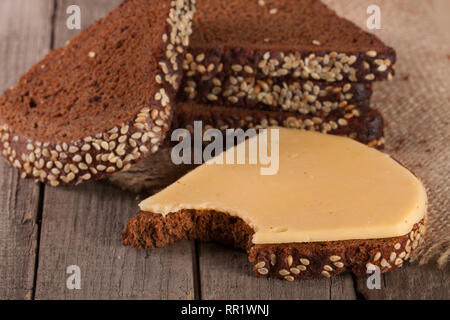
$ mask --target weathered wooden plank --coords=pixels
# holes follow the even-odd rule
[[[136,196],[130,193],[126,193],[105,183],[98,182],[82,185],[77,187],[47,188],[45,193],[36,295],[37,299],[165,299],[194,299],[193,255],[192,242],[185,242],[160,250],[138,250],[123,247],[120,232],[124,230],[127,219],[132,217],[138,210]],[[83,25],[87,25],[104,14],[121,1],[118,0],[77,1],[58,1],[55,29],[55,46],[61,46],[77,33],[66,29],[65,22],[67,5],[80,5]],[[81,290],[68,290],[66,286],[66,268],[71,265],[79,266],[81,273]]]
[[[450,300],[450,265],[440,271],[436,265],[431,264],[420,266],[415,263],[411,264],[407,263],[404,267],[382,275],[381,289],[368,290],[366,283],[366,279],[362,278],[357,280],[357,290],[367,299],[385,299],[392,300],[401,299],[410,300],[429,299],[434,300],[441,299]]]
[[[190,242],[185,242],[160,250],[136,250],[122,245],[120,234],[129,218],[137,212],[137,202],[133,194],[125,193],[105,183],[91,183],[78,187],[63,187],[55,189],[48,188],[45,193],[36,294],[36,299],[188,299],[193,298],[192,255]],[[70,265],[79,266],[81,273],[81,290],[68,290],[65,282],[69,276],[66,272]]]
[[[199,246],[199,262],[201,293],[201,298],[206,300],[213,299],[235,299],[239,300],[254,299],[284,300],[325,299],[356,299],[356,295],[353,287],[353,281],[349,274],[329,279],[305,280],[291,282],[274,279],[261,279],[255,278],[252,274],[252,265],[248,262],[247,255],[243,252],[239,251],[216,244],[210,243],[201,243]]]
[[[20,180],[17,171],[8,166],[2,159],[0,163],[0,299],[32,299],[38,232],[38,220],[39,186],[33,182]],[[42,57],[49,48],[51,28],[52,0],[35,1],[19,0],[2,0],[0,6],[0,93],[10,86],[15,85],[18,77]]]

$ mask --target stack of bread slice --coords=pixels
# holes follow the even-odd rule
[[[193,129],[193,121],[202,120],[204,129],[259,128],[274,126],[302,129],[347,136],[373,147],[383,147],[383,119],[380,113],[370,105],[373,81],[390,79],[394,73],[395,51],[370,34],[344,19],[317,0],[249,1],[194,0],[162,1],[126,0],[123,4],[82,32],[63,48],[52,51],[45,58],[19,79],[17,86],[6,91],[0,98],[0,146],[3,156],[26,177],[55,186],[99,179],[127,170],[140,161],[157,152],[173,129],[182,128]]]
[[[191,43],[183,65],[185,76],[178,97],[178,105],[175,114],[175,126],[185,126],[191,129],[193,119],[202,120],[205,125],[222,129],[237,127],[265,127],[273,125],[344,135],[374,147],[382,147],[384,142],[383,133],[383,119],[380,113],[370,105],[373,81],[392,79],[396,57],[395,51],[386,45],[375,36],[364,31],[351,22],[341,17],[318,0],[253,0],[249,1],[231,0],[224,2],[220,0],[199,1],[194,19]]]

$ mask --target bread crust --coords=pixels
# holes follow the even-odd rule
[[[367,270],[377,266],[382,273],[399,268],[409,259],[412,251],[416,249],[425,234],[426,218],[415,224],[411,231],[405,235],[397,237],[378,239],[336,241],[324,242],[271,244],[260,244],[256,245],[252,243],[253,229],[239,217],[232,216],[226,213],[209,210],[182,210],[165,216],[142,211],[128,221],[127,228],[122,234],[124,245],[136,248],[159,248],[179,241],[186,240],[214,241],[240,249],[245,250],[252,265],[254,275],[258,277],[269,277],[283,279],[289,281],[324,277],[328,278],[348,271],[358,276],[367,275]]]
[[[313,116],[281,111],[266,111],[255,108],[253,109],[248,109],[215,105],[211,106],[203,105],[192,103],[182,103],[178,104],[173,121],[173,128],[186,128],[192,131],[194,121],[202,121],[204,128],[216,128],[223,130],[230,128],[240,128],[245,130],[251,128],[264,128],[270,126],[278,126],[297,129],[312,130],[325,133],[346,136],[350,137],[364,144],[382,149],[384,146],[384,121],[380,112],[369,107],[369,101],[367,100],[358,104],[342,107],[332,111],[327,115],[318,114]]]
[[[255,109],[270,111],[288,111],[306,115],[327,114],[336,109],[343,106],[349,106],[370,99],[372,95],[372,86],[371,82],[359,83],[340,82],[334,83],[329,83],[321,81],[297,80],[284,81],[277,78],[267,78],[263,80],[258,80],[254,77],[238,77],[221,75],[212,78],[196,76],[190,77],[184,77],[181,88],[178,94],[178,101],[192,101],[198,103]]]

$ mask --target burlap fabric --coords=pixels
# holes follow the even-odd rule
[[[376,83],[372,105],[382,111],[387,122],[386,135],[386,151],[409,168],[422,179],[428,190],[429,204],[428,232],[425,240],[411,259],[422,264],[434,260],[441,267],[446,263],[450,254],[450,243],[449,190],[448,183],[450,168],[449,159],[450,147],[450,0],[426,0],[323,0],[341,15],[350,19],[366,30],[367,12],[368,5],[378,5],[381,10],[381,30],[370,30],[398,51],[397,75],[392,82]],[[164,148],[156,158],[147,160],[132,171],[112,178],[116,182],[129,189],[145,187],[162,187],[161,181],[168,183],[182,175],[189,167],[176,168],[170,163],[168,150]]]

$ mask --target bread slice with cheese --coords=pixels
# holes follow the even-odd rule
[[[334,276],[346,271],[361,275],[365,274],[367,269],[379,268],[382,273],[402,266],[425,234],[427,199],[425,188],[417,177],[388,155],[348,138],[298,130],[271,127],[268,134],[264,131],[246,141],[245,148],[233,147],[192,171],[164,190],[141,202],[139,214],[129,220],[127,228],[123,235],[124,244],[139,248],[162,247],[181,240],[190,239],[221,242],[247,251],[255,275],[261,277],[275,277],[291,281],[298,279]],[[274,164],[259,160],[253,165],[249,160],[249,153],[253,145],[263,146],[264,135],[269,142],[269,154],[278,156],[278,169],[268,175],[261,172]],[[234,159],[239,151],[246,150],[246,164],[219,164],[227,159]]]

